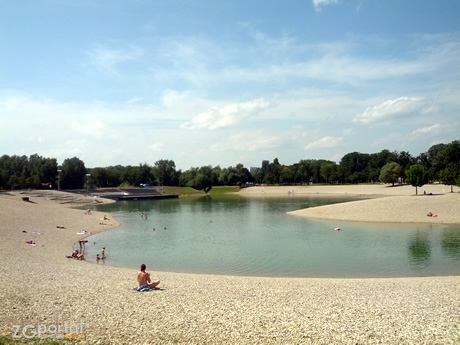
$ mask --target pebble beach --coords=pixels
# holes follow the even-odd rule
[[[0,276],[0,335],[13,338],[17,324],[21,332],[26,325],[32,325],[28,331],[53,325],[83,325],[78,331],[83,337],[76,342],[83,344],[383,344],[460,344],[460,276],[407,278],[359,279],[275,278],[186,274],[170,272],[155,272],[155,267],[146,267],[154,279],[161,279],[160,290],[142,293],[134,291],[139,267],[119,268],[68,258],[76,244],[87,235],[76,234],[86,231],[92,234],[112,229],[120,224],[110,214],[95,212],[86,215],[85,208],[91,208],[94,199],[53,191],[0,193],[0,257],[2,261]],[[425,186],[418,191],[429,195],[415,195],[415,188],[410,186],[390,188],[380,186],[271,187],[253,187],[240,191],[242,197],[298,196],[308,194],[318,196],[352,194],[369,196],[370,199],[295,211],[292,216],[325,218],[344,220],[388,222],[435,222],[460,225],[460,194],[457,186],[452,194],[448,186]],[[432,212],[439,217],[427,217],[427,212]],[[37,246],[25,245],[31,239]],[[48,332],[40,337],[54,336]],[[110,248],[105,253],[110,257]]]

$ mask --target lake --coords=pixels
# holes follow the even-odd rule
[[[108,257],[98,263],[115,266],[138,268],[142,262],[152,271],[163,271],[216,274],[278,277],[333,277],[338,278],[460,275],[460,225],[390,224],[321,220],[296,217],[285,213],[293,210],[358,199],[338,197],[247,198],[236,195],[226,195],[160,200],[135,200],[95,206],[96,211],[110,212],[122,224],[118,228],[90,236],[86,249],[88,261],[95,261],[103,246]],[[340,227],[342,231],[334,231],[334,227]]]

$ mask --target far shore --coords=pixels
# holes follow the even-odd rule
[[[407,185],[400,186],[382,185],[339,185],[311,186],[255,187],[245,188],[239,194],[248,197],[308,197],[355,196],[368,197],[369,199],[311,208],[294,211],[288,213],[296,216],[351,221],[414,223],[427,223],[460,224],[460,187],[453,187],[453,193],[450,192],[450,186],[436,184],[423,186],[418,188],[419,195],[415,195],[415,187]],[[432,216],[428,216],[431,212]]]
[[[155,267],[146,267],[154,279],[161,279],[161,290],[146,292],[133,291],[139,267],[121,268],[110,266],[110,248],[106,248],[107,262],[98,264],[67,258],[76,243],[85,237],[83,230],[92,234],[112,229],[119,225],[110,213],[97,212],[73,207],[94,204],[96,200],[62,192],[46,191],[16,192],[0,193],[0,256],[2,263],[0,274],[0,335],[13,340],[16,327],[51,327],[55,325],[83,325],[81,344],[262,344],[460,344],[460,276],[368,279],[270,278],[155,272]],[[277,196],[281,197],[312,196],[320,194],[341,195],[348,194],[368,196],[372,199],[315,208],[318,214],[305,213],[299,215],[308,217],[328,215],[343,219],[350,213],[366,215],[392,212],[400,208],[405,213],[419,213],[415,220],[428,218],[425,213],[428,209],[439,215],[430,222],[457,222],[459,188],[452,194],[448,186],[428,186],[418,189],[434,195],[415,195],[415,188],[407,186],[394,188],[355,186],[308,187],[250,187],[238,193],[243,197]],[[396,213],[391,213],[399,221],[411,221]],[[155,257],[155,253],[144,253],[147,258]],[[31,240],[39,246],[26,245]],[[39,337],[55,336],[49,333]]]

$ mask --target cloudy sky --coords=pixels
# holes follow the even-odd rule
[[[0,154],[39,155],[58,159],[58,163],[75,156],[83,160],[87,167],[149,164],[161,159],[173,159],[178,170],[207,165],[226,167],[241,163],[247,167],[261,165],[261,161],[277,159],[288,166],[303,159],[327,159],[338,162],[349,152],[375,153],[385,149],[410,152],[414,156],[427,151],[431,145],[460,139],[460,1],[454,0],[288,0],[176,0],[1,0],[0,9]]]

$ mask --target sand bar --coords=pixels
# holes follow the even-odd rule
[[[406,185],[393,187],[389,185],[347,185],[345,186],[269,187],[253,187],[244,189],[239,194],[250,197],[301,197],[310,196],[314,197],[351,196],[369,197],[369,200],[362,200],[311,208],[289,212],[293,215],[306,217],[352,221],[389,222],[408,223],[460,224],[460,187],[453,187],[453,193],[450,192],[450,186],[440,185],[426,185],[418,189],[420,194],[415,195],[415,187]],[[427,217],[430,212],[436,217]]]
[[[72,246],[81,236],[75,233],[85,230],[93,233],[110,229],[117,225],[110,214],[108,225],[100,225],[103,213],[84,214],[84,210],[68,208],[72,203],[64,203],[48,195],[30,195],[30,202],[24,202],[18,193],[0,194],[0,255],[3,264],[0,273],[0,334],[11,337],[14,333],[13,325],[83,324],[84,344],[149,344],[153,343],[170,344],[454,344],[460,342],[460,276],[384,279],[307,279],[241,277],[154,272],[154,267],[148,267],[154,278],[161,278],[164,290],[142,293],[133,291],[138,266],[131,269],[113,267],[65,258],[72,251]],[[43,247],[31,247],[24,244],[30,238]],[[65,229],[55,228],[61,224]]]

